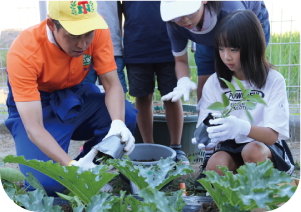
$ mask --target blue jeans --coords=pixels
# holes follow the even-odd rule
[[[123,56],[114,56],[117,67],[117,70],[120,81],[124,91],[124,93],[126,93],[128,92],[127,85],[125,78],[124,68],[125,64],[124,66]],[[102,85],[102,84],[96,72],[93,67],[93,64],[91,64],[91,67],[88,74],[84,80],[83,81],[84,85],[86,83],[90,83],[95,84],[95,83],[98,77],[99,81],[99,84]]]

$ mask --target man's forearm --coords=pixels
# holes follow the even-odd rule
[[[112,120],[114,120],[118,119],[123,121],[124,123],[125,119],[125,102],[123,90],[121,85],[119,86],[113,86],[108,89],[106,89],[105,103]]]
[[[28,135],[30,140],[45,154],[54,161],[59,163],[64,166],[67,166],[70,161],[72,160],[69,156],[60,146],[57,142],[52,136],[43,126],[38,125],[34,127],[34,130],[27,130]]]

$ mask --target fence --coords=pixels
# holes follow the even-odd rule
[[[290,113],[295,114],[300,114],[300,35],[300,31],[293,31],[293,26],[296,20],[290,19],[291,20],[283,19],[283,9],[281,12],[280,20],[274,20],[273,11],[269,9],[270,16],[271,34],[270,42],[267,51],[267,57],[269,61],[277,67],[279,72],[282,73],[286,80],[288,97],[290,108]],[[1,22],[14,19],[14,24],[4,24],[4,28],[0,26],[0,114],[7,113],[7,109],[5,103],[8,92],[7,83],[6,85],[7,75],[5,71],[6,63],[6,55],[13,41],[20,33],[24,29],[40,22],[40,14],[45,13],[41,4],[43,2],[33,1],[25,1],[20,4],[21,1],[18,1],[18,5],[14,6],[17,12],[12,14],[6,14],[2,17],[0,17]],[[196,66],[194,62],[193,55],[189,48],[188,52],[190,64],[192,80],[195,82],[197,81]],[[195,91],[191,99],[190,104],[197,104]],[[274,26],[278,25],[278,29],[280,23],[280,33],[274,33],[273,30]],[[282,27],[290,25],[290,29],[286,32],[282,32]],[[153,98],[159,100],[159,94],[157,90]],[[20,14],[18,18],[16,18],[16,14]],[[39,5],[42,11],[40,13]],[[17,24],[18,21],[20,25]]]

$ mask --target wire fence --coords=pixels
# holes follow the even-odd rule
[[[270,20],[271,34],[269,45],[267,49],[267,57],[270,62],[276,66],[278,70],[285,78],[287,87],[287,92],[291,114],[300,114],[300,31],[293,31],[293,24],[296,24],[292,17],[290,20],[283,19],[283,13],[281,12],[280,20]],[[4,27],[0,25],[0,114],[7,114],[7,108],[5,104],[8,92],[7,83],[7,74],[5,70],[7,53],[14,39],[20,34],[22,30],[28,27],[40,23],[40,14],[39,3],[34,1],[24,1],[21,6],[16,6],[17,13],[11,14],[6,14],[6,18],[0,18],[1,22],[4,22]],[[189,47],[188,53],[190,64],[192,78],[193,82],[197,82],[196,67],[194,60],[193,53],[191,52]],[[273,33],[273,27],[280,24],[281,29],[279,33]],[[282,27],[290,26],[289,31],[282,32]],[[155,91],[154,100],[159,100],[158,91]],[[5,22],[12,19],[16,20],[12,25]],[[190,104],[196,104],[196,95],[190,102]],[[273,10],[269,12],[272,18]],[[16,18],[16,14],[19,14],[19,18]],[[127,97],[130,98],[130,97],[127,93]]]

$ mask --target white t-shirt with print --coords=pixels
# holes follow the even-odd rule
[[[278,139],[285,140],[289,138],[289,110],[286,90],[286,86],[284,78],[280,73],[272,69],[270,69],[265,86],[260,89],[250,85],[247,81],[241,81],[245,89],[252,89],[250,94],[258,94],[264,99],[267,104],[267,106],[257,103],[254,110],[248,110],[253,118],[253,125],[264,127],[269,127],[279,133]],[[222,97],[222,93],[226,94],[230,101],[230,103],[227,109],[231,107],[231,105],[236,104],[242,98],[242,94],[241,90],[233,78],[231,82],[236,87],[236,92],[235,97],[229,88],[225,89],[221,88],[216,72],[209,77],[204,86],[202,96],[196,109],[200,111],[197,126],[198,127],[202,121],[206,118],[207,114],[217,112],[207,109],[211,104],[218,101],[223,103]],[[244,104],[239,104],[233,112],[232,110],[231,115],[250,122],[244,110],[246,108]],[[254,139],[239,134],[235,139],[236,143],[244,143],[253,141]]]

